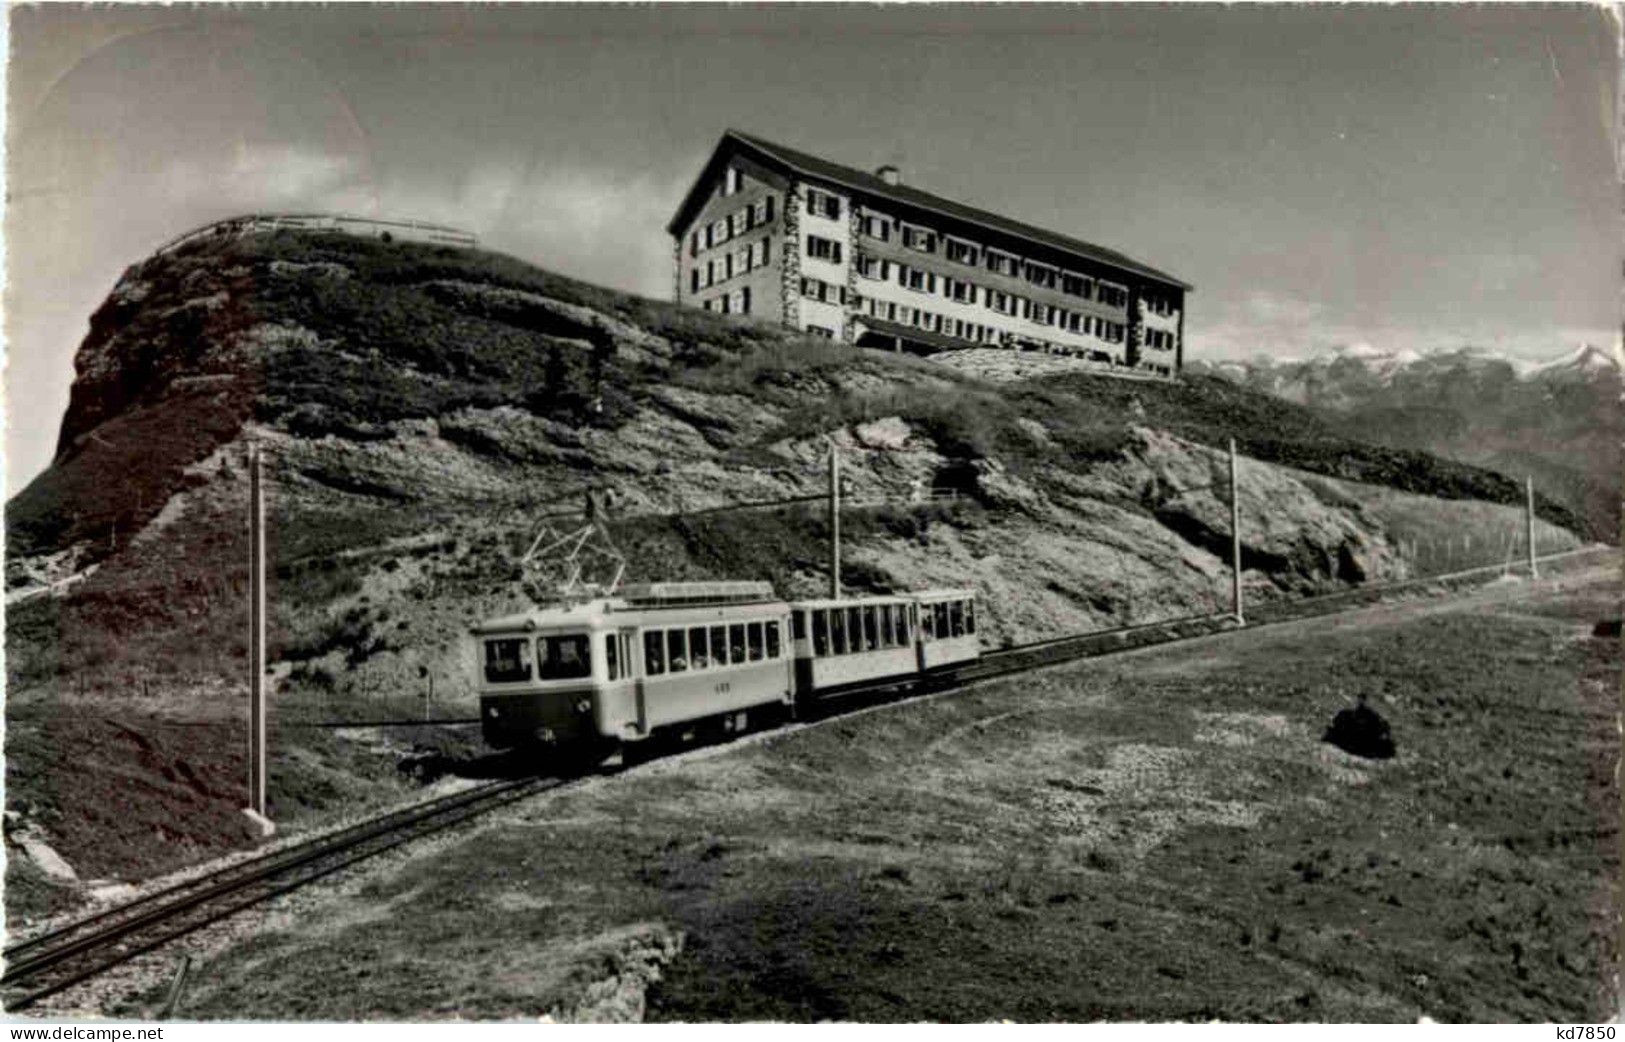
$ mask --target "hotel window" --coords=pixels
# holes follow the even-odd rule
[[[734,260],[734,255],[730,253],[723,257],[723,279],[731,278],[735,273]]]
[[[1105,283],[1098,283],[1098,299],[1109,306],[1120,307],[1126,303],[1127,295],[1125,288]]]
[[[1024,263],[1024,278],[1030,283],[1047,288],[1054,288],[1056,281],[1056,270],[1029,261]]]
[[[858,274],[866,278],[885,281],[890,278],[891,262],[863,254],[857,254],[855,263]]]
[[[743,287],[729,295],[732,300],[732,309],[735,314],[748,314],[750,310],[750,288]]]
[[[726,238],[730,239],[734,237],[736,233],[736,217],[740,216],[731,212],[724,220],[726,232]]]
[[[691,231],[689,239],[689,251],[691,257],[697,256],[699,248],[699,231],[696,229]]]
[[[706,262],[704,286],[708,287],[714,284],[716,280],[715,275],[715,260],[711,259]]]
[[[707,249],[714,245],[714,225],[709,223],[705,226],[704,233],[704,242]]]
[[[1062,273],[1061,288],[1064,293],[1086,299],[1091,298],[1091,291],[1092,281],[1084,277],[1068,273]]]
[[[977,299],[976,286],[966,281],[944,277],[944,295],[959,303],[975,304]]]
[[[1038,324],[1047,325],[1053,324],[1052,309],[1048,306],[1041,303],[1034,302],[1031,306],[1031,312],[1030,316],[1032,321]]]
[[[867,215],[862,220],[861,229],[862,233],[882,241],[890,241],[891,224],[887,218],[877,215]]]
[[[803,277],[801,281],[801,294],[805,297],[825,303],[846,304],[846,290],[844,286],[833,285],[812,277]]]
[[[869,314],[875,318],[890,321],[896,321],[898,317],[897,306],[894,302],[879,301],[871,298],[865,302]]]
[[[739,192],[743,185],[742,171],[734,168],[730,168],[725,171],[722,189],[722,195],[727,196]]]
[[[813,335],[828,339],[834,339],[835,334],[833,330],[829,328],[817,325],[807,325],[806,332]]]
[[[990,289],[987,292],[987,307],[999,313],[1012,316],[1017,314],[1019,298],[1007,293]]]
[[[717,299],[718,310],[725,315],[730,313],[730,294],[725,294]]]
[[[762,200],[762,216],[761,223],[771,223],[774,218],[775,196],[769,196]]]
[[[691,293],[699,291],[700,285],[700,269],[696,267],[691,270]]]
[[[904,265],[899,265],[899,280],[902,285],[909,289],[921,292],[935,292],[937,279],[934,274]]]
[[[758,267],[766,266],[769,262],[770,239],[764,237],[754,248],[757,252],[757,258],[754,265]]]
[[[842,249],[840,243],[817,236],[809,235],[807,239],[807,253],[809,257],[826,260],[839,265],[842,261]]]
[[[923,252],[934,252],[936,248],[936,234],[925,229],[904,225],[902,232],[902,242],[906,247]]]
[[[958,263],[975,266],[979,261],[979,251],[971,244],[948,238],[945,242],[945,254],[948,260]]]
[[[807,205],[809,213],[831,219],[839,219],[841,215],[840,200],[831,194],[810,188],[807,191]]]
[[[996,273],[1014,276],[1016,272],[1016,259],[988,249],[985,254],[987,269]]]

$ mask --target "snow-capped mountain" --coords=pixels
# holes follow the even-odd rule
[[[1307,358],[1272,358],[1187,364],[1188,372],[1210,374],[1310,406],[1350,433],[1400,447],[1421,449],[1516,475],[1533,474],[1538,486],[1586,516],[1596,537],[1618,538],[1621,469],[1620,446],[1625,430],[1620,418],[1625,355],[1618,343],[1609,349],[1586,343],[1542,361],[1516,358],[1473,347],[1428,352],[1390,351],[1361,343]]]

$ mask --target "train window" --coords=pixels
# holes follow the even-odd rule
[[[736,664],[746,662],[746,641],[745,632],[746,628],[744,624],[732,624],[729,628],[730,662]]]
[[[922,605],[920,613],[920,626],[923,640],[931,640],[935,638],[934,621],[934,615],[929,605]]]
[[[893,617],[895,639],[898,646],[907,646],[910,642],[908,628],[908,621],[906,607],[902,605],[897,605]]]
[[[948,606],[946,602],[941,602],[933,605],[934,625],[934,631],[937,638],[946,640],[950,635],[950,631],[948,615]]]
[[[812,638],[814,655],[821,657],[829,654],[828,612],[821,610],[817,610],[812,613]]]
[[[769,621],[766,625],[766,653],[769,658],[776,659],[780,656],[780,627],[778,621]]]
[[[975,634],[976,631],[975,624],[974,600],[967,600],[964,602],[965,618],[965,630],[967,634]]]
[[[697,670],[708,668],[712,664],[708,649],[706,631],[706,627],[689,627],[688,632],[688,644],[691,668]]]
[[[846,624],[846,612],[840,608],[830,610],[831,626],[831,649],[833,654],[839,655],[847,653]]]
[[[615,634],[605,634],[604,641],[608,679],[615,680],[619,678],[619,637]]]
[[[792,615],[792,631],[793,639],[798,641],[806,639],[806,610],[797,610]]]
[[[718,667],[726,665],[729,661],[727,646],[727,628],[723,626],[712,626],[710,630],[710,650],[711,664]]]
[[[849,649],[853,652],[862,651],[862,609],[856,606],[847,608],[847,629]]]
[[[957,600],[949,603],[949,608],[951,632],[954,637],[960,637],[964,635],[963,603]]]
[[[863,622],[864,644],[865,650],[872,650],[879,646],[877,616],[877,608],[871,604],[863,609]]]
[[[647,631],[643,634],[644,642],[644,667],[646,675],[659,675],[665,673],[663,636],[662,631]]]
[[[669,670],[674,673],[686,671],[688,667],[684,630],[680,629],[673,629],[666,632]]]
[[[758,622],[753,622],[748,625],[748,644],[749,660],[753,662],[763,659],[763,624]]]
[[[485,641],[485,677],[488,682],[509,682],[530,680],[531,676],[531,653],[528,639],[501,639]]]
[[[581,633],[537,638],[538,660],[537,677],[544,680],[573,679],[591,676],[591,668],[589,634]]]
[[[878,647],[887,647],[891,646],[891,605],[881,605],[876,608],[878,631]]]

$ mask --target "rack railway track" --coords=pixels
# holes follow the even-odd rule
[[[401,809],[228,866],[215,873],[185,881],[7,947],[0,992],[6,1010],[13,1012],[31,1007],[43,999],[249,907],[298,888],[404,844],[565,783],[562,779],[532,777],[497,781]]]
[[[224,918],[414,840],[567,783],[567,778],[532,777],[492,782],[402,809],[228,866],[216,873],[182,882],[5,948],[6,969],[0,979],[0,997],[8,1011],[17,1011]],[[1239,629],[1232,616],[1223,613],[1193,616],[1046,640],[989,651],[978,661],[931,678],[927,685],[939,691],[1075,660],[1154,645],[1167,645]],[[1387,595],[1470,580],[1507,569],[1499,565],[1366,587],[1293,602],[1266,610],[1248,628],[1333,613]],[[1543,562],[1619,551],[1612,546],[1591,546],[1539,558]],[[896,680],[849,691],[840,701],[899,690]]]

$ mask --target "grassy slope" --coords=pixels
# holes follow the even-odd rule
[[[640,988],[684,933],[687,944],[649,996],[654,1019],[1052,1020],[1594,1020],[1610,1015],[1618,791],[1612,775],[1617,648],[1588,634],[1595,619],[1618,614],[1618,578],[1605,567],[1533,598],[1502,586],[1468,602],[1380,610],[1361,626],[1328,619],[1080,666],[842,721],[727,754],[649,769],[528,806],[507,821],[303,905],[303,914],[207,960],[187,998],[186,1015],[332,1019],[626,1015],[637,1003],[603,1008],[604,982]],[[1393,762],[1361,762],[1318,741],[1330,716],[1358,692],[1389,719],[1401,753]]]

